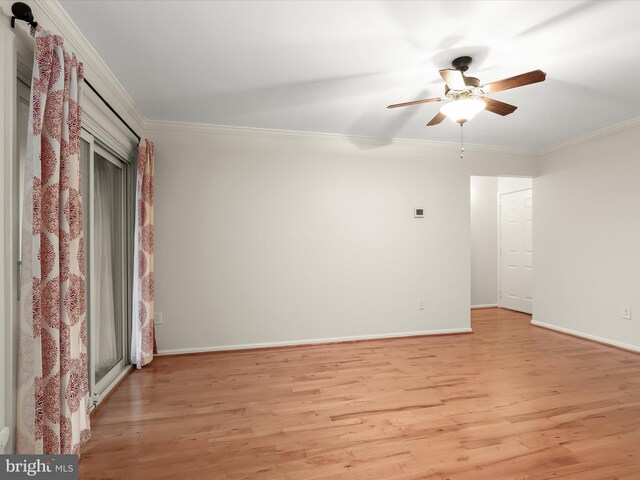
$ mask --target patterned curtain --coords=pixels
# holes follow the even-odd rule
[[[84,258],[80,168],[79,159],[81,111],[80,105],[83,68],[74,55],[65,51],[62,38],[47,33],[39,27],[31,32],[35,39],[35,57],[33,71],[25,178],[24,212],[22,230],[21,312],[18,373],[17,452],[23,454],[43,453],[47,454],[72,453],[79,454],[81,445],[90,438]]]
[[[133,318],[131,356],[131,363],[140,368],[153,360],[153,354],[157,353],[155,341],[154,322],[154,211],[153,191],[154,171],[154,147],[152,142],[142,138],[138,148],[136,200],[136,223],[134,252],[137,260],[134,264],[133,293]]]

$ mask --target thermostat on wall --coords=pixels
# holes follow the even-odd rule
[[[414,217],[417,218],[424,218],[424,209],[422,208],[414,208]]]

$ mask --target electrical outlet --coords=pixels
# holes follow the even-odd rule
[[[6,447],[8,443],[10,432],[9,427],[5,427],[1,429],[0,430],[0,453],[4,453]]]
[[[418,302],[418,310],[424,310],[425,306],[425,302],[424,299],[420,299]]]
[[[158,312],[155,312],[154,324],[157,325],[162,325],[163,323],[163,313],[160,311],[156,311]]]
[[[630,320],[632,317],[631,307],[629,306],[624,306],[622,309],[622,318],[628,320]]]

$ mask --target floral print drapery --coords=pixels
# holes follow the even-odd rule
[[[39,27],[31,32],[35,39],[35,54],[32,83],[25,179],[25,189],[22,240],[21,307],[18,376],[17,451],[23,454],[40,454],[79,453],[81,445],[90,437],[84,256],[84,234],[82,212],[79,152],[80,148],[81,98],[83,67],[74,55],[65,51],[62,38],[46,33]]]
[[[153,360],[153,355],[156,350],[154,326],[154,209],[153,191],[154,171],[154,144],[148,140],[142,139],[138,147],[136,201],[136,221],[134,255],[136,261],[134,265],[133,292],[133,320],[131,354],[131,363],[140,368]]]

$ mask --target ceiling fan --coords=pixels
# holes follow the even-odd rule
[[[462,125],[484,109],[503,116],[513,113],[518,107],[486,97],[489,94],[544,81],[546,77],[546,73],[540,70],[536,70],[482,85],[478,78],[465,76],[465,72],[469,69],[472,59],[469,55],[454,59],[452,63],[453,69],[445,69],[438,71],[446,83],[444,96],[389,105],[387,108],[395,108],[426,103],[437,102],[448,100],[452,100],[443,105],[439,112],[426,126],[432,126],[439,125],[446,117]]]

